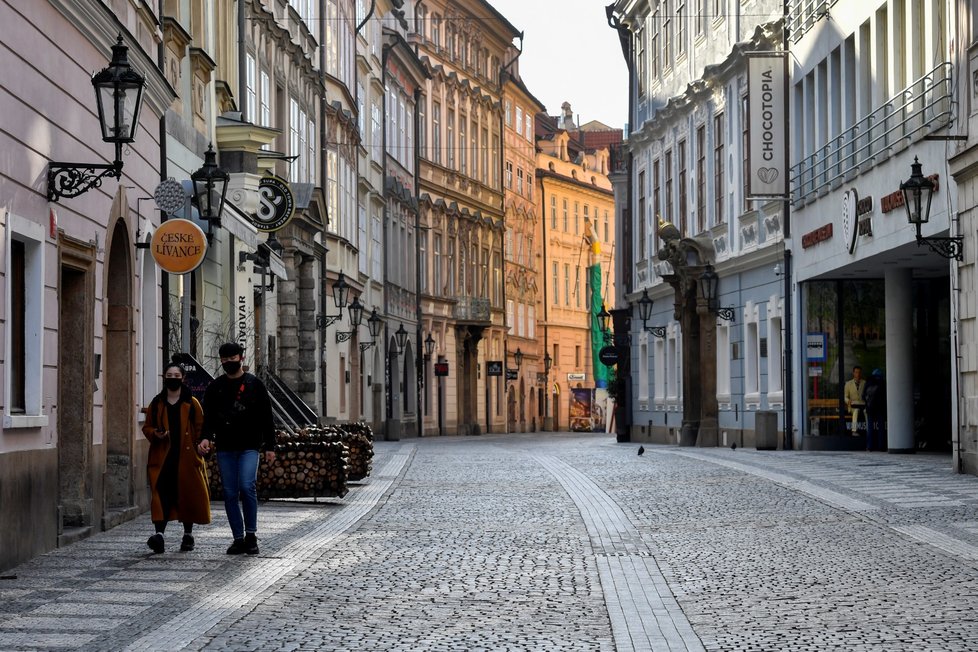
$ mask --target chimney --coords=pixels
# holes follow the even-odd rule
[[[576,130],[571,103],[564,101],[561,106],[563,115],[562,124],[562,129],[569,131],[574,131]]]

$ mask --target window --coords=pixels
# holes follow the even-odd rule
[[[8,317],[5,332],[5,363],[3,367],[6,390],[5,428],[46,426],[49,418],[42,414],[42,398],[44,278],[43,252],[45,237],[43,226],[8,213],[7,217],[6,276]]]
[[[431,40],[436,49],[440,48],[442,46],[441,39],[441,17],[437,14],[433,14],[431,21]]]
[[[523,195],[524,189],[524,177],[523,168],[518,168],[517,171],[517,190],[518,194]]]
[[[750,136],[749,129],[749,122],[748,118],[749,106],[748,96],[745,94],[741,99],[742,141],[743,167],[742,166],[743,208],[745,212],[750,210],[750,203],[747,198],[748,197],[749,175],[749,140]]]
[[[270,89],[270,79],[267,72],[262,71],[260,75],[261,86],[260,107],[260,124],[267,127],[271,127],[271,113],[270,104],[271,100]],[[268,149],[268,144],[263,147]]]
[[[705,125],[699,125],[696,130],[696,222],[697,228],[696,233],[702,233],[706,227],[706,193],[705,189],[706,185],[706,171],[705,167],[706,153],[706,132]]]
[[[527,305],[527,337],[530,339],[535,339],[535,307],[532,305]]]
[[[681,235],[685,237],[688,233],[687,214],[687,179],[686,140],[680,140],[677,147],[678,167],[678,183],[677,187],[678,199],[678,225]]]
[[[580,204],[577,200],[574,203],[574,234],[579,236],[580,232]]]
[[[246,56],[246,86],[245,115],[244,119],[249,120],[255,120],[257,117],[256,113],[257,105],[257,95],[256,86],[257,82],[256,71],[256,60],[249,52]]]
[[[498,135],[494,134],[493,137],[492,158],[492,168],[493,188],[499,188],[498,154],[500,150],[500,143]]]
[[[564,305],[569,307],[570,303],[570,281],[569,264],[564,264]]]
[[[526,320],[526,308],[525,304],[521,303],[517,307],[517,336],[522,337],[526,337],[526,330],[525,326]]]
[[[719,401],[729,401],[731,397],[731,361],[732,357],[730,347],[730,333],[729,322],[722,321],[717,327],[717,393]]]
[[[418,106],[418,112],[419,114],[417,134],[419,151],[421,156],[427,158],[427,138],[426,113],[427,101],[426,97],[421,96]],[[412,162],[414,157],[411,156]]]
[[[366,100],[364,87],[362,83],[358,81],[357,88],[357,102],[358,124],[358,129],[362,137],[365,137],[365,128],[366,114],[364,105]]]
[[[580,265],[577,265],[575,271],[574,279],[575,281],[574,289],[575,301],[575,306],[580,309],[581,305],[581,269]]]
[[[447,117],[447,135],[446,139],[447,153],[447,167],[454,169],[455,167],[455,110],[450,108]]]
[[[714,224],[724,223],[725,219],[723,208],[724,192],[723,176],[724,174],[724,129],[723,114],[719,113],[714,118]]]
[[[427,294],[429,293],[428,278],[427,231],[421,231],[418,235],[419,260],[420,292]]]
[[[674,223],[673,204],[673,152],[670,150],[665,153],[664,166],[664,175],[665,201],[662,209],[663,217],[666,221]]]
[[[471,167],[471,176],[473,179],[477,179],[479,175],[478,125],[477,116],[473,115],[471,124],[470,137]]]
[[[638,94],[640,98],[644,98],[646,91],[647,63],[645,44],[646,30],[640,28],[636,33],[637,61],[637,76]]]
[[[660,209],[661,192],[660,181],[660,162],[657,160],[653,162],[653,191],[652,206],[650,211],[651,223],[652,224],[650,236],[653,243],[657,242],[657,220]],[[653,247],[650,253],[654,253],[657,247]]]
[[[505,164],[505,182],[507,188],[512,189],[513,187],[513,165],[511,161],[507,161]]]
[[[511,127],[512,125],[512,106],[510,101],[506,99],[505,104],[505,122],[506,126]]]
[[[610,223],[608,211],[606,209],[604,212],[604,238],[605,242],[610,242],[609,231],[609,223]]]
[[[563,226],[563,230],[566,234],[569,232],[568,209],[568,201],[565,197],[562,202]]]
[[[376,164],[382,164],[383,158],[382,144],[381,107],[377,102],[373,102],[371,106],[371,145],[373,152],[373,159]]]
[[[551,228],[556,231],[557,228],[557,213],[556,196],[552,194],[550,198],[551,210]]]
[[[526,139],[532,143],[534,141],[533,132],[533,128],[532,117],[528,111],[525,116],[525,135]]]
[[[441,164],[441,134],[440,130],[441,114],[441,105],[436,100],[433,104],[432,121],[432,147],[433,161],[438,164]]]
[[[582,347],[579,345],[575,345],[575,368],[581,368],[581,361]]]
[[[663,61],[662,66],[664,70],[673,67],[673,49],[672,42],[673,35],[672,30],[674,29],[672,12],[671,7],[671,0],[662,0],[662,53]]]
[[[687,18],[686,11],[686,0],[676,0],[676,10],[677,32],[676,43],[677,57],[681,57],[685,55],[686,49]]]
[[[489,148],[488,129],[484,128],[482,130],[481,175],[481,179],[484,184],[488,183],[488,172]]]
[[[514,308],[515,304],[512,299],[506,299],[506,305],[507,333],[513,336],[515,329],[515,317]]]
[[[442,284],[442,262],[441,258],[442,242],[442,235],[436,233],[433,238],[433,255],[432,276],[433,284],[432,293],[438,295],[444,291]]]
[[[515,114],[515,124],[514,126],[517,134],[522,135],[523,112],[521,107],[517,106]]]
[[[466,114],[460,112],[459,117],[459,156],[460,172],[463,174],[467,174],[468,170],[467,161],[467,126],[468,122]]]
[[[650,20],[650,28],[651,32],[649,57],[650,59],[650,71],[653,79],[658,78],[661,72],[660,63],[660,34],[658,28],[658,18],[659,6],[655,4]]]
[[[645,176],[645,171],[643,170],[638,173],[638,198],[637,223],[638,243],[638,257],[640,261],[646,259],[646,222],[647,218],[646,213]]]
[[[493,252],[493,280],[494,284],[493,295],[493,306],[500,306],[502,301],[503,292],[502,271],[502,258],[500,252]]]
[[[698,0],[699,4],[699,20],[697,20],[697,35],[705,35],[710,15],[709,11],[709,7],[711,0]]]
[[[647,341],[641,341],[639,348],[639,354],[637,363],[638,371],[638,397],[639,401],[647,401],[649,394],[648,354],[648,346]]]
[[[559,302],[558,272],[558,263],[554,262],[552,265],[552,286],[553,304],[558,306]]]

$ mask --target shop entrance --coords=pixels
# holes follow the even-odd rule
[[[867,419],[873,420],[882,430],[882,448],[886,449],[886,422],[887,376],[886,333],[887,327],[885,282],[881,279],[861,280],[820,280],[804,283],[806,307],[804,379],[806,391],[804,448],[824,450],[865,450],[867,446]],[[950,298],[947,277],[913,279],[912,293],[912,355],[900,364],[911,365],[913,381],[914,447],[918,450],[951,452]],[[845,386],[859,366],[863,386],[878,384],[876,412],[856,409],[846,401]]]

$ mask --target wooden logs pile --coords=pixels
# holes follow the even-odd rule
[[[343,497],[348,493],[347,481],[360,480],[370,475],[373,453],[373,436],[368,425],[356,423],[309,427],[301,430],[294,435],[281,431],[276,434],[276,460],[270,464],[261,456],[258,472],[258,498]],[[207,458],[210,489],[213,499],[222,499],[223,491],[216,454]]]

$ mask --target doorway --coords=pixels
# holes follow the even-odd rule
[[[121,219],[116,221],[109,247],[106,275],[106,318],[105,345],[102,364],[104,371],[104,395],[106,459],[105,510],[117,510],[133,505],[132,459],[135,424],[133,410],[134,365],[133,308],[133,264],[131,253],[133,249],[125,222]],[[95,368],[95,378],[100,378],[100,370]]]
[[[92,466],[93,418],[93,392],[94,275],[95,250],[92,245],[75,241],[62,235],[59,243],[60,263],[58,318],[58,403],[57,417],[59,494],[58,506],[59,516],[58,533],[92,527],[95,509]]]

